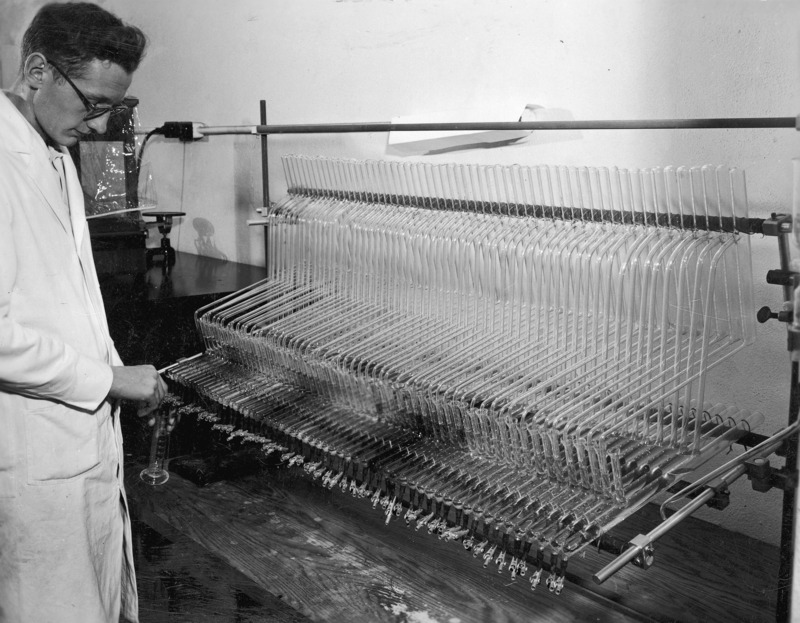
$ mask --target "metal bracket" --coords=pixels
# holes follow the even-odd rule
[[[720,485],[717,487],[708,487],[713,490],[713,495],[706,501],[706,505],[717,510],[723,510],[730,504],[730,492],[726,485]],[[681,490],[693,484],[684,480],[679,480],[666,490],[670,493],[677,493]],[[693,499],[705,492],[705,489],[699,489],[690,493],[686,497],[689,499]]]
[[[775,468],[770,466],[769,460],[764,458],[757,458],[752,461],[745,462],[747,477],[751,481],[752,487],[755,491],[766,492],[774,488],[785,491],[794,489],[797,485],[797,472],[788,472],[785,467],[780,469]]]
[[[650,568],[654,562],[654,544],[648,539],[647,535],[640,534],[629,541],[630,545],[638,549],[640,551],[631,562],[636,566],[640,567],[646,570]]]
[[[717,489],[714,490],[714,495],[706,503],[707,506],[716,510],[724,510],[730,503],[730,492],[728,487]]]
[[[762,234],[768,236],[778,236],[785,233],[791,233],[792,229],[792,216],[787,214],[781,214],[773,213],[770,218],[764,220],[762,226]]]

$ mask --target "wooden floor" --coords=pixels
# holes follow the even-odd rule
[[[139,483],[137,466],[128,469],[128,490],[133,512],[142,623],[225,621],[295,621],[449,623],[523,621],[569,622],[574,621],[616,622],[649,621],[723,622],[773,621],[778,549],[693,519],[658,542],[656,565],[647,571],[629,566],[601,587],[593,583],[590,575],[611,560],[610,555],[591,550],[570,565],[564,592],[556,597],[542,585],[533,593],[526,578],[512,581],[507,572],[499,574],[456,545],[410,529],[398,520],[385,527],[383,514],[364,499],[324,489],[296,468],[274,468],[201,487],[174,474],[165,486],[153,488]],[[621,535],[629,537],[653,527],[658,513],[650,507],[630,520]]]

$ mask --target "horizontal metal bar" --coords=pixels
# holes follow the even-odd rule
[[[798,128],[798,117],[757,117],[753,118],[670,119],[642,120],[596,120],[489,122],[387,123],[302,124],[282,125],[259,125],[254,129],[257,134],[341,133],[364,132],[448,131],[585,130],[648,129],[713,129],[736,128]]]
[[[708,502],[716,493],[716,489],[727,486],[746,473],[746,467],[741,464],[732,469],[698,495],[694,499],[652,530],[647,535],[639,535],[632,540],[629,548],[593,576],[595,582],[602,583],[638,556],[643,553],[646,547],[653,543]]]
[[[202,136],[248,134],[252,135],[346,133],[444,131],[485,131],[558,130],[623,130],[660,129],[729,129],[784,128],[800,129],[800,116],[788,117],[701,118],[693,119],[613,120],[518,121],[514,122],[444,122],[410,123],[377,122],[318,124],[277,124],[210,126],[200,126],[195,128]],[[136,133],[145,134],[149,129],[139,128]]]
[[[756,433],[750,432],[738,438],[733,442],[746,448],[754,447],[770,438],[768,436]],[[780,445],[778,446],[774,452],[777,456],[785,457],[786,455],[787,442],[785,441]]]
[[[700,214],[679,214],[625,211],[553,206],[503,203],[469,200],[446,199],[438,197],[426,197],[370,192],[336,191],[335,196],[341,199],[415,207],[434,210],[451,211],[462,211],[511,216],[520,216],[564,220],[573,220],[587,222],[600,222],[667,227],[689,230],[699,230],[749,234],[761,234],[764,219],[726,216],[708,216]],[[326,195],[317,189],[295,188],[288,188],[289,192],[309,196]]]

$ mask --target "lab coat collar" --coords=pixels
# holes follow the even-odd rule
[[[49,149],[41,137],[4,92],[0,91],[0,134],[3,138],[3,146],[9,151],[19,154],[26,165],[31,179],[38,188],[65,230],[69,232],[74,228],[63,211],[57,207],[62,203],[62,194],[56,175],[41,175],[42,171],[51,166]],[[70,182],[77,179],[77,173],[72,180],[68,179],[67,184],[70,202],[74,203],[80,191],[80,215],[83,219],[83,199],[79,180],[76,185]],[[76,171],[67,152],[62,146],[61,151],[67,154],[64,158],[66,171],[71,166],[72,172]],[[71,177],[68,171],[67,178]]]
[[[5,91],[0,91],[0,133],[3,137],[3,143],[5,148],[10,151],[21,154],[46,156],[48,149],[45,142],[11,100]]]

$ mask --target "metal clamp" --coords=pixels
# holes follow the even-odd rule
[[[764,220],[762,226],[762,234],[768,236],[778,236],[782,234],[787,234],[792,232],[792,216],[787,214],[781,214],[773,213],[770,218]]]
[[[797,486],[797,471],[790,473],[785,468],[777,469],[771,466],[769,460],[765,458],[756,458],[755,460],[744,462],[747,469],[747,477],[751,481],[752,487],[755,491],[766,492],[773,488],[777,488],[784,491],[791,490]]]

